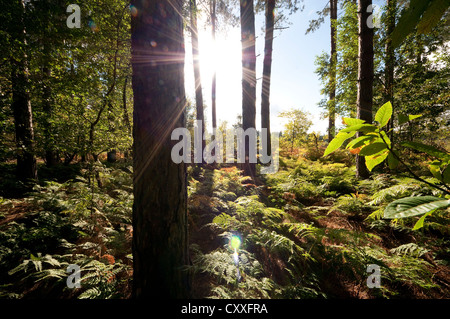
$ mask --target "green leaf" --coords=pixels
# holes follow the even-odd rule
[[[380,154],[376,154],[372,156],[366,156],[365,158],[365,162],[366,166],[369,171],[372,171],[373,168],[384,161],[388,155],[389,153],[390,152],[386,150],[385,152]]]
[[[432,146],[416,142],[408,141],[409,142],[405,142],[401,143],[402,146],[414,149],[415,150],[426,153],[441,160],[445,161],[449,161],[450,159],[450,154],[449,154],[438,149]]]
[[[392,219],[397,218],[402,218],[414,216],[421,215],[436,209],[441,208],[450,207],[450,200],[440,198],[432,196],[418,196],[416,197],[408,197],[397,200],[389,204],[385,209],[384,214],[384,218]]]
[[[393,111],[391,102],[388,102],[386,103],[380,107],[375,116],[375,121],[377,121],[380,125],[380,127],[383,127],[387,125],[392,115],[392,113]]]
[[[409,7],[401,16],[397,25],[391,35],[392,42],[392,46],[395,48],[399,46],[404,39],[411,33],[419,22],[422,15],[426,10],[429,4],[433,0],[411,0]]]
[[[352,149],[357,148],[364,145],[365,143],[370,141],[376,138],[376,136],[368,135],[363,135],[365,136],[361,136],[353,140],[348,144],[346,148],[348,149]]]
[[[398,114],[398,124],[401,125],[407,122],[418,118],[422,116],[422,114],[414,115],[412,115]]]
[[[442,181],[447,184],[450,184],[450,165],[448,165],[444,170],[442,173]]]
[[[403,114],[398,114],[398,124],[401,125],[409,121],[409,119],[407,115]]]
[[[370,144],[361,149],[361,150],[359,153],[359,155],[364,156],[370,156],[379,153],[384,150],[387,150],[387,146],[385,143],[381,142],[377,142]]]
[[[341,130],[340,132],[357,132],[355,131],[364,132],[373,132],[378,129],[377,128],[375,125],[369,124],[357,124]]]
[[[399,162],[396,156],[390,151],[388,157],[388,165],[390,169],[394,169],[398,167]]]
[[[448,7],[450,6],[450,0],[434,0],[430,5],[424,14],[417,27],[417,33],[422,34],[429,33],[434,26],[438,23]]]
[[[343,122],[348,126],[352,126],[365,123],[365,121],[360,119],[352,118],[343,118]]]
[[[325,151],[323,156],[326,156],[331,153],[338,149],[346,140],[356,134],[356,131],[347,133],[348,132],[342,132],[342,129],[328,145]]]
[[[427,216],[431,214],[435,211],[435,209],[433,210],[428,212],[423,215],[416,223],[413,228],[413,230],[417,230],[423,227],[424,221]]]
[[[413,120],[422,116],[422,114],[417,114],[419,115],[408,115],[408,119],[409,121]]]
[[[429,169],[433,176],[440,181],[444,180],[443,179],[440,169],[440,166],[442,163],[438,161],[433,161],[433,162],[429,164]]]

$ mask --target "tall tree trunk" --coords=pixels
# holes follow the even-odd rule
[[[25,51],[27,46],[26,37],[26,32],[23,19],[24,11],[25,10],[23,1],[18,1],[15,3],[17,6],[18,20],[16,25],[12,26],[13,36],[17,39],[19,44],[12,50],[10,59],[11,63],[12,108],[13,112],[15,127],[15,135],[17,147],[17,175],[19,179],[23,181],[32,180],[37,180],[37,166],[34,151],[34,136],[32,112],[29,91],[28,66],[27,56]]]
[[[132,17],[132,56],[134,104],[133,130],[134,140],[134,154],[133,158],[134,178],[133,233],[133,297],[146,299],[155,298],[187,298],[189,291],[189,278],[182,268],[188,264],[188,253],[186,168],[184,163],[176,164],[171,160],[171,149],[176,143],[170,139],[173,129],[185,126],[184,54],[183,20],[181,14],[184,0],[155,0],[144,3],[138,0],[134,0],[130,3],[136,7],[138,14]],[[156,45],[149,45],[152,40]]]
[[[367,11],[368,6],[372,4],[372,0],[359,0],[358,7],[359,37],[358,69],[357,90],[357,118],[366,121],[366,123],[372,123],[373,84],[374,70],[374,66],[373,59],[374,55],[373,42],[374,30],[368,26],[367,20],[372,13]],[[356,158],[356,176],[363,179],[368,178],[370,174],[365,165],[365,157],[357,155]]]
[[[216,127],[217,129],[216,114],[216,73],[215,62],[214,64],[214,68],[212,78],[212,87],[211,91],[212,101],[212,122],[213,132],[215,133]],[[216,0],[212,0],[211,3],[211,15],[212,35],[212,39],[214,47],[215,47],[216,26]]]
[[[266,3],[265,21],[266,25],[265,30],[265,46],[264,51],[263,74],[262,84],[261,105],[261,128],[267,128],[267,149],[266,154],[269,155],[271,154],[270,116],[270,93],[271,79],[272,57],[273,48],[274,18],[274,14],[275,4],[276,0],[267,0]],[[265,138],[264,136],[261,138]]]
[[[255,21],[253,1],[244,0],[240,0],[240,13],[241,33],[242,55],[242,126],[244,131],[250,128],[256,129],[255,121],[256,111],[256,75],[255,71],[256,67],[255,40]],[[243,166],[244,170],[244,174],[253,177],[256,175],[256,163],[250,163],[250,155],[249,148],[254,146],[250,145],[248,136],[245,137],[245,162]]]
[[[336,53],[336,31],[337,9],[337,0],[330,0],[330,18],[331,40],[331,46],[330,69],[330,83],[329,104],[329,108],[328,112],[329,114],[328,137],[328,141],[330,141],[334,138],[335,134],[335,122],[336,112],[335,108],[336,104],[335,98],[336,94],[336,64],[337,60]]]
[[[42,71],[43,77],[43,90],[42,94],[43,106],[43,110],[45,115],[43,123],[44,146],[45,150],[45,161],[47,166],[50,167],[55,165],[60,162],[60,159],[57,151],[55,147],[54,137],[52,136],[54,131],[52,122],[53,114],[53,105],[54,105],[52,96],[51,75],[51,68],[50,64],[51,58],[51,54],[49,44],[45,39],[43,45],[44,58],[43,62],[44,64]]]
[[[201,129],[202,139],[202,150],[205,150],[206,142],[203,138],[205,135],[204,110],[203,103],[202,85],[200,69],[199,52],[198,27],[197,29],[197,7],[196,0],[190,0],[191,31],[192,45],[193,66],[194,70],[195,91],[196,107],[196,120],[201,121],[202,125]],[[215,110],[213,110],[213,118],[215,121]],[[215,103],[214,106],[215,109]],[[204,162],[204,160],[201,161]]]
[[[385,50],[386,50],[385,63],[385,100],[391,102],[393,107],[395,106],[394,99],[394,64],[395,60],[394,53],[394,49],[392,43],[391,35],[395,27],[396,4],[396,0],[388,0],[387,5],[387,26]],[[393,128],[393,115],[388,123],[387,129],[389,130]],[[393,140],[393,129],[390,134],[391,143]]]

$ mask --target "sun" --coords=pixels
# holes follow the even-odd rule
[[[211,104],[211,94],[212,78],[215,71],[216,75],[216,96],[217,122],[226,121],[231,124],[235,121],[237,115],[241,110],[242,53],[239,30],[230,30],[225,34],[216,34],[215,42],[212,38],[210,30],[199,30],[199,60],[202,84],[205,102],[209,107]]]
[[[210,79],[215,71],[217,76],[223,78],[225,82],[240,80],[241,74],[241,51],[240,38],[236,37],[236,33],[227,35],[217,34],[214,41],[208,29],[204,31],[199,33],[199,58],[201,71],[205,76],[205,80]]]

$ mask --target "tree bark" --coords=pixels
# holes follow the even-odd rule
[[[216,114],[216,70],[214,65],[214,68],[212,78],[212,87],[211,91],[212,101],[212,125],[213,131],[214,133],[217,127]],[[212,33],[212,37],[213,45],[215,46],[216,23],[216,0],[212,0],[211,5],[211,17]]]
[[[242,55],[242,126],[244,131],[250,128],[255,128],[256,104],[256,75],[255,32],[255,21],[253,1],[244,0],[240,0],[240,13],[241,33]],[[245,143],[245,162],[243,166],[244,174],[253,178],[256,174],[256,163],[250,163],[249,148],[256,146],[249,145],[249,141],[248,136],[246,136]]]
[[[202,128],[201,132],[202,136],[202,150],[205,150],[206,142],[203,138],[205,134],[204,109],[203,102],[202,86],[200,69],[199,52],[198,27],[197,29],[197,7],[196,0],[190,0],[191,31],[192,47],[193,64],[194,72],[195,90],[196,108],[196,120],[202,122]],[[215,119],[215,110],[213,110],[213,119]],[[204,162],[203,158],[201,162]],[[215,109],[215,103],[214,106]]]
[[[15,128],[15,135],[17,147],[17,176],[21,181],[37,180],[37,166],[34,151],[34,138],[33,121],[30,97],[29,92],[28,63],[26,51],[27,42],[26,39],[26,32],[23,20],[24,10],[24,3],[18,0],[17,5],[18,21],[12,28],[13,37],[17,39],[19,44],[12,50],[10,59],[11,63],[12,106]]]
[[[374,70],[374,65],[373,60],[374,54],[373,43],[374,29],[370,28],[367,22],[372,13],[367,11],[368,6],[372,4],[372,0],[359,0],[358,5],[359,38],[358,67],[357,92],[357,118],[366,121],[366,123],[372,123],[373,84]],[[357,155],[356,158],[356,177],[364,179],[368,178],[370,174],[365,165],[365,157]]]
[[[267,128],[267,150],[266,154],[270,156],[271,152],[270,109],[270,95],[271,77],[272,61],[274,25],[274,18],[275,0],[267,0],[266,3],[266,8],[265,17],[266,21],[265,34],[265,47],[264,51],[263,74],[262,84],[261,103],[261,128]],[[261,138],[265,138],[264,136]]]
[[[386,53],[385,60],[385,102],[390,101],[394,109],[394,64],[395,60],[394,53],[394,49],[392,43],[391,35],[395,27],[396,4],[396,0],[388,0],[387,5],[387,29],[385,49]],[[389,130],[393,128],[393,115],[388,123],[387,128]],[[391,143],[393,140],[393,129],[390,134]]]
[[[337,8],[337,0],[330,0],[330,18],[331,40],[331,45],[330,68],[330,83],[329,104],[329,108],[328,112],[329,114],[328,137],[329,142],[334,138],[335,134],[335,124],[336,110],[335,108],[336,104],[335,100],[336,92],[336,33]]]
[[[171,149],[176,143],[170,139],[173,129],[184,126],[185,118],[184,114],[186,102],[184,87],[184,49],[182,9],[183,0],[156,0],[145,2],[134,0],[130,3],[136,7],[138,14],[132,16],[132,54],[134,105],[133,129],[134,143],[134,155],[133,160],[134,178],[133,233],[133,297],[141,299],[160,298],[187,298],[189,294],[189,277],[182,267],[188,264],[188,252],[186,168],[184,163],[176,164],[171,160]]]

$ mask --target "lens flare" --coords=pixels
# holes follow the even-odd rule
[[[230,246],[235,250],[239,249],[239,248],[241,244],[241,239],[237,236],[233,235],[230,240]]]

